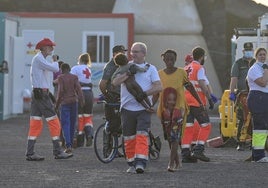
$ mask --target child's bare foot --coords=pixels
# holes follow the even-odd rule
[[[167,170],[169,171],[167,172],[175,172],[175,168],[173,167],[168,166]]]

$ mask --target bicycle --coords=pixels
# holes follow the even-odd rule
[[[121,157],[125,156],[124,153],[124,143],[122,135],[122,131],[121,122],[118,128],[118,131],[112,132],[111,133],[109,121],[104,117],[105,122],[100,125],[97,129],[95,133],[94,140],[94,150],[98,160],[104,163],[109,163],[113,161],[116,156]],[[154,136],[150,130],[149,131],[149,158],[152,160],[156,160],[158,159],[160,155],[161,143],[159,136],[155,137]],[[114,108],[115,112],[113,118],[118,118],[120,121],[120,103],[109,103],[104,100],[99,100],[96,104],[101,104],[105,103],[106,107],[110,107]]]

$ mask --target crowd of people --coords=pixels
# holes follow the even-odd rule
[[[167,168],[168,172],[174,172],[182,167],[182,163],[195,163],[199,160],[209,162],[210,158],[205,155],[205,144],[211,132],[211,126],[208,109],[212,110],[218,100],[213,93],[204,65],[207,55],[205,50],[199,46],[194,47],[191,52],[185,56],[185,67],[176,67],[177,53],[174,49],[166,49],[161,55],[165,68],[157,70],[156,66],[146,61],[147,49],[146,43],[136,42],[131,45],[130,58],[125,54],[128,50],[122,45],[113,46],[113,56],[103,69],[103,75],[99,83],[99,88],[107,102],[120,102],[121,119],[114,119],[115,107],[105,106],[105,115],[110,123],[110,131],[118,131],[118,124],[122,124],[122,132],[124,140],[124,148],[126,161],[129,167],[127,173],[144,173],[149,157],[149,132],[151,124],[151,115],[155,113],[154,106],[158,105],[156,113],[159,118],[163,131],[164,139],[168,142],[170,153]],[[30,161],[39,161],[45,158],[35,152],[34,146],[38,137],[41,133],[43,125],[42,118],[44,117],[47,122],[53,145],[53,153],[56,159],[66,159],[72,157],[74,147],[91,146],[94,138],[93,117],[93,100],[91,64],[90,54],[84,53],[79,56],[77,65],[72,67],[67,63],[59,60],[59,56],[53,54],[53,63],[46,59],[51,55],[56,43],[46,38],[37,43],[36,48],[40,50],[33,58],[31,68],[31,80],[33,88],[29,129],[26,155],[26,159]],[[240,92],[244,90],[248,90],[248,108],[253,120],[252,133],[252,153],[251,160],[258,162],[268,162],[264,149],[267,137],[268,114],[266,108],[268,99],[268,66],[265,62],[267,53],[266,49],[262,48],[257,49],[254,57],[253,43],[248,42],[244,44],[243,57],[235,62],[232,67],[229,98],[232,102],[236,101]],[[245,113],[242,108],[236,108],[239,121],[237,138],[239,151],[244,149],[240,133],[245,121]],[[54,75],[53,82],[55,89],[55,94],[51,94],[48,88],[50,88],[49,77],[53,71]],[[104,135],[104,139],[108,139],[110,135]],[[60,144],[64,139],[64,145]],[[181,154],[178,153],[181,147]]]

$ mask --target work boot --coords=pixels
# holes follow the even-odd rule
[[[84,133],[80,134],[78,134],[77,137],[76,141],[77,139],[77,144],[76,145],[77,147],[81,147],[84,146]]]
[[[31,161],[43,161],[45,158],[43,156],[36,154],[32,154],[34,155],[28,155],[26,156],[26,160]]]
[[[92,145],[93,138],[94,132],[94,131],[92,126],[85,126],[84,130],[86,138],[86,146],[88,147]]]
[[[27,143],[26,159],[26,160],[31,161],[40,161],[44,160],[44,157],[40,155],[34,153],[34,146],[36,142],[36,140],[28,140]]]
[[[211,160],[206,156],[204,154],[204,145],[196,145],[193,150],[192,157],[193,157],[200,160],[205,162],[209,162]]]
[[[238,150],[236,151],[244,151],[245,149],[245,142],[238,142],[238,145],[236,149]]]
[[[189,148],[183,148],[181,154],[182,152],[182,163],[196,163],[197,161],[197,159],[191,156],[191,153]]]
[[[58,140],[54,140],[52,141],[53,143],[53,153],[55,157],[55,159],[66,159],[71,157],[74,155],[71,153],[65,153],[65,152],[61,150],[60,141]]]

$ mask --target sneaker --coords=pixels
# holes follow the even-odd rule
[[[141,165],[136,165],[136,172],[137,174],[141,174],[144,173],[144,167]]]
[[[72,148],[70,147],[68,147],[63,151],[68,154],[72,153]]]
[[[199,152],[193,152],[192,157],[193,157],[200,160],[205,162],[209,162],[211,160],[206,156],[205,156],[203,152],[197,151]]]
[[[73,156],[73,154],[71,153],[60,152],[60,154],[55,155],[55,159],[65,159],[69,158]]]
[[[189,156],[187,157],[183,157],[182,159],[182,163],[197,163],[197,159],[193,157]]]
[[[87,148],[88,147],[92,146],[93,140],[93,138],[92,137],[88,137],[86,143]]]
[[[135,174],[136,172],[136,170],[134,166],[130,166],[127,170],[126,172],[129,173]]]
[[[30,155],[26,156],[26,160],[31,161],[43,161],[45,158],[43,156],[36,154],[32,154],[34,155]]]
[[[268,163],[268,157],[264,157],[259,160],[255,162],[262,163]]]

